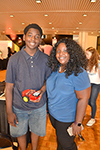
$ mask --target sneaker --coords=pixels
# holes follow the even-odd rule
[[[88,126],[92,126],[95,122],[95,119],[90,119],[86,125]]]

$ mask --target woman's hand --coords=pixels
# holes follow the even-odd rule
[[[75,136],[81,133],[82,127],[83,126],[77,126],[74,122],[71,126],[72,128],[73,136]]]

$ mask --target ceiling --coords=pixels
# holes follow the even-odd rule
[[[42,0],[41,4],[37,4],[34,0],[0,0],[0,33],[3,34],[23,34],[23,30],[25,26],[31,23],[36,23],[40,25],[42,27],[44,34],[79,34],[79,32],[84,31],[89,33],[87,34],[100,35],[100,0],[96,0],[96,3],[91,3],[90,0]],[[85,16],[84,18],[83,14],[87,14],[86,18]],[[11,19],[10,15],[14,15],[13,19],[12,17]],[[48,14],[48,17],[43,15]],[[48,24],[51,22],[53,24]],[[24,25],[21,23],[25,23]]]

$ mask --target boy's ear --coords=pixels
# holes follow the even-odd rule
[[[23,36],[23,41],[25,41],[25,33]]]

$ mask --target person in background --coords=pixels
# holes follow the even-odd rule
[[[9,46],[8,49],[8,60],[12,54],[11,48]]]
[[[99,59],[97,50],[95,48],[91,47],[90,47],[86,49],[86,56],[88,60],[88,62],[87,71],[90,79],[91,85],[91,95],[89,100],[88,103],[90,105],[91,109],[91,119],[87,122],[87,126],[92,126],[95,122],[95,117],[97,108],[96,103],[97,98],[100,90],[100,63],[98,59]]]
[[[45,44],[44,47],[44,53],[50,56],[51,51],[53,47],[51,45],[47,44]]]
[[[0,60],[3,60],[3,53],[0,49]]]
[[[9,58],[3,58],[3,53],[0,49],[0,70],[6,70],[7,69],[8,59]]]
[[[8,60],[10,57],[11,56],[17,52],[15,51],[13,51],[9,46],[8,49]]]
[[[52,46],[48,44],[44,44],[46,43],[42,40],[40,46],[39,44],[39,49],[43,52],[48,55],[50,55],[51,49],[52,51]]]
[[[42,39],[41,42],[39,46],[39,50],[43,52],[44,52],[44,47],[45,43]]]
[[[39,43],[40,45],[42,34],[42,30],[40,26],[36,24],[29,24],[29,25],[25,27],[24,31],[23,40],[25,41],[26,45],[18,52],[10,57],[8,64],[6,76],[6,81],[5,79],[6,85],[5,91],[6,99],[6,103],[8,122],[10,125],[10,133],[12,137],[17,137],[18,142],[19,144],[20,150],[26,150],[26,135],[29,125],[29,129],[31,133],[31,138],[32,150],[36,150],[38,142],[39,136],[45,136],[46,130],[46,117],[47,113],[46,108],[46,80],[50,74],[51,73],[51,69],[47,66],[48,56],[40,51],[38,48]],[[32,91],[33,93],[36,89],[38,95],[39,94],[40,94],[37,98],[36,100],[32,100],[33,96]]]
[[[75,136],[79,134],[81,131],[82,124],[83,118],[85,113],[89,98],[91,89],[90,83],[88,75],[86,71],[87,61],[85,53],[80,46],[74,40],[70,39],[61,39],[56,43],[51,52],[50,57],[48,62],[48,66],[52,69],[52,72],[48,79],[47,78],[46,84],[48,99],[48,103],[49,115],[52,126],[55,128],[57,139],[57,150],[77,150],[77,147],[75,142],[74,141]],[[67,130],[70,126],[72,129],[73,136],[70,136]]]

